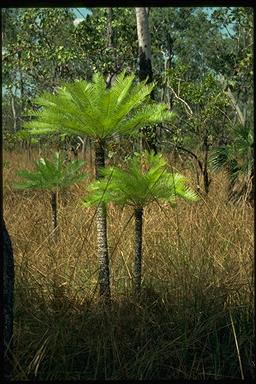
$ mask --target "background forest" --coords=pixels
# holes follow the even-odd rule
[[[253,321],[253,209],[254,199],[253,112],[253,8],[247,7],[197,8],[189,7],[145,8],[144,19],[139,17],[138,8],[91,8],[85,9],[63,8],[2,8],[2,126],[3,148],[4,218],[12,241],[15,264],[13,376],[15,380],[122,379],[189,379],[252,378],[255,371]],[[175,209],[167,204],[149,204],[143,214],[143,259],[142,290],[140,300],[131,294],[134,236],[132,223],[134,214],[130,207],[117,208],[112,202],[108,206],[108,235],[112,305],[106,308],[96,293],[98,289],[95,207],[84,208],[81,203],[88,183],[93,177],[93,166],[96,155],[94,138],[87,135],[46,134],[34,135],[24,127],[30,119],[29,110],[40,110],[34,99],[47,91],[53,93],[62,85],[83,79],[91,83],[96,72],[103,74],[107,89],[112,89],[119,74],[135,75],[135,82],[156,82],[150,97],[156,102],[166,104],[173,117],[172,121],[163,121],[150,126],[135,137],[116,132],[105,145],[106,165],[124,166],[134,153],[138,155],[145,148],[163,154],[170,168],[188,177],[191,188],[198,193],[199,200],[191,204],[181,200]],[[13,186],[20,168],[33,169],[35,159],[51,157],[57,151],[62,154],[73,173],[82,167],[87,176],[83,182],[76,180],[58,191],[58,223],[56,214],[53,231],[58,231],[58,239],[53,241],[49,228],[51,220],[50,204],[54,182],[47,190],[18,190]],[[139,29],[147,32],[148,49],[144,53],[147,60],[143,62]]]

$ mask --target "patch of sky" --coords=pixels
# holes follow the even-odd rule
[[[224,36],[233,38],[232,37],[235,35],[234,27],[233,23],[230,23],[225,26],[221,27],[220,26],[220,31]],[[212,16],[213,13],[218,10],[225,8],[227,9],[227,12],[233,8],[225,7],[206,7],[205,6],[204,11],[207,15],[208,20],[211,20]]]
[[[74,21],[74,25],[76,26],[81,22],[86,19],[86,16],[91,14],[92,12],[87,8],[71,8],[71,9],[76,17]]]

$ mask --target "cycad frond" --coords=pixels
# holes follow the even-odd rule
[[[125,76],[125,72],[118,75],[114,84],[110,89],[106,89],[105,81],[102,75],[96,73],[93,77],[93,82],[88,82],[83,80],[64,85],[58,89],[55,94],[45,93],[35,99],[35,103],[43,108],[38,111],[29,111],[28,115],[32,116],[33,120],[25,123],[25,127],[29,129],[32,134],[38,134],[53,133],[57,132],[78,135],[87,135],[96,139],[105,139],[116,133],[130,134],[132,131],[137,133],[139,128],[164,121],[171,121],[174,115],[168,111],[166,106],[162,104],[151,103],[148,106],[144,104],[149,102],[149,96],[155,84],[146,85],[145,81],[134,85],[134,75]]]
[[[22,170],[17,172],[17,175],[21,177],[23,180],[19,182],[14,182],[14,187],[17,189],[29,189],[52,190],[56,188],[62,188],[68,185],[79,182],[85,178],[86,174],[80,172],[84,162],[80,160],[74,160],[68,163],[65,163],[64,159],[61,158],[60,154],[56,152],[52,161],[48,160],[50,159],[41,158],[35,161],[35,170],[33,171]]]
[[[178,173],[173,174],[167,171],[167,164],[162,155],[153,155],[153,153],[146,152],[138,156],[135,156],[129,160],[127,169],[123,170],[116,167],[108,167],[101,171],[105,177],[101,181],[93,182],[89,187],[89,195],[84,203],[85,206],[93,205],[102,201],[107,202],[111,201],[120,204],[125,204],[142,208],[151,202],[163,199],[174,205],[176,197],[180,197],[187,200],[192,201],[198,200],[198,196],[186,184],[186,178]]]

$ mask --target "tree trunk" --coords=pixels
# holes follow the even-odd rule
[[[172,66],[173,52],[173,46],[174,42],[172,38],[171,37],[170,33],[167,33],[166,37],[167,45],[167,53],[168,55],[165,62],[165,72],[167,87],[167,103],[169,107],[170,112],[171,111],[173,107],[173,94],[174,93],[170,94],[170,91],[168,87],[169,86],[169,82],[167,74],[169,70],[170,70]]]
[[[136,13],[137,29],[138,40],[139,48],[139,80],[142,81],[148,78],[147,83],[153,82],[153,77],[151,57],[151,45],[149,29],[148,17],[148,13],[146,8],[135,8]],[[142,150],[146,149],[154,151],[155,155],[157,153],[156,140],[156,127],[146,127],[142,129],[143,135],[141,143]],[[154,94],[152,90],[151,97],[154,100]]]
[[[153,76],[151,58],[152,60],[151,49],[151,45],[149,29],[148,16],[145,8],[135,8],[136,13],[137,29],[138,40],[139,48],[139,81],[145,80],[148,76],[148,81],[149,83],[153,81]]]
[[[104,296],[107,303],[110,299],[110,286],[109,275],[110,277],[109,268],[108,246],[107,241],[107,216],[106,207],[105,203],[101,202],[97,208],[97,236],[98,246],[99,268],[99,278],[100,296]],[[105,167],[105,157],[104,142],[100,140],[95,142],[95,167],[96,179],[98,180],[102,178],[99,170]]]
[[[13,117],[13,132],[16,133],[17,131],[17,114],[16,110],[15,101],[14,95],[12,95],[11,98],[11,105]]]
[[[205,193],[208,194],[209,192],[209,186],[211,182],[210,178],[209,180],[208,167],[208,155],[209,149],[208,136],[206,135],[205,134],[203,147],[204,149],[204,161],[203,176]]]
[[[22,124],[22,117],[24,106],[24,84],[22,71],[21,66],[21,51],[19,51],[18,54],[18,68],[20,79],[20,108],[19,123],[19,128],[21,128]]]
[[[135,250],[134,271],[134,291],[135,295],[139,295],[141,291],[141,287],[142,261],[142,235],[143,213],[143,209],[141,208],[135,208]]]
[[[4,220],[3,221],[3,267],[4,289],[4,378],[10,380],[12,375],[12,364],[13,344],[13,317],[14,285],[14,262],[12,246],[10,237],[6,228]]]
[[[52,217],[52,221],[53,237],[54,241],[57,241],[59,236],[58,231],[58,219],[57,214],[58,210],[57,205],[57,193],[56,191],[52,191],[51,194],[51,201]]]

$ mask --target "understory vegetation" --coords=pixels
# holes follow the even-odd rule
[[[221,172],[213,179],[209,194],[193,205],[180,200],[174,210],[168,205],[150,204],[144,214],[143,245],[142,294],[136,301],[132,293],[132,270],[134,241],[133,224],[133,209],[128,207],[122,209],[110,204],[108,208],[108,228],[112,300],[111,308],[107,308],[97,295],[98,272],[96,238],[95,208],[83,209],[81,202],[88,179],[61,192],[59,198],[59,243],[53,243],[49,232],[51,212],[49,198],[44,191],[19,191],[12,188],[18,168],[31,168],[31,163],[23,152],[11,153],[4,151],[4,214],[12,241],[15,261],[14,356],[14,380],[121,379],[191,379],[250,378],[254,377],[253,328],[254,309],[253,254],[253,208],[244,202],[237,204],[227,202],[226,195],[228,180],[225,174]],[[178,161],[170,159],[170,163],[193,181],[192,172]],[[88,166],[83,171],[92,172]],[[37,153],[32,153],[32,157],[37,158]]]

